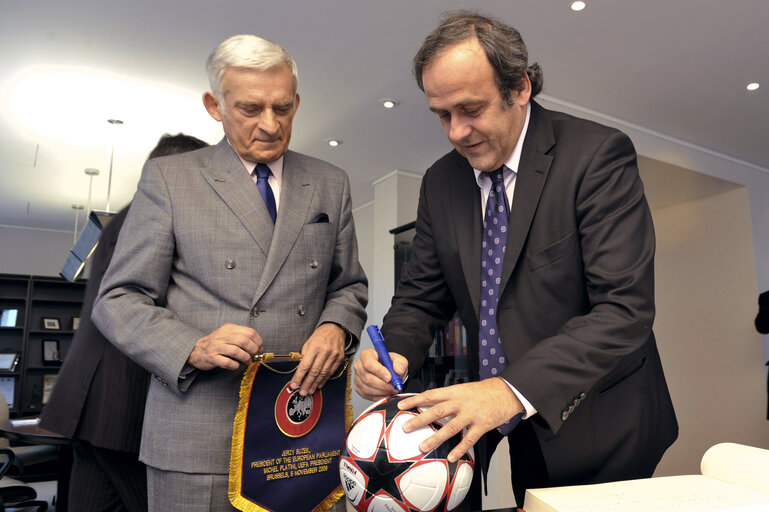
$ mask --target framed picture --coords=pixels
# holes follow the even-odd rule
[[[0,314],[0,327],[16,327],[19,310],[17,309],[4,309]]]
[[[47,404],[56,381],[57,375],[55,374],[47,374],[43,376],[43,383],[42,404]]]
[[[42,354],[43,364],[47,366],[56,366],[61,365],[61,362],[59,348],[59,340],[42,340]]]
[[[19,360],[19,352],[0,352],[0,371],[7,371],[11,372],[15,370]]]
[[[15,388],[15,377],[2,377],[0,380],[0,392],[4,395],[9,408],[13,408],[14,404]]]
[[[48,330],[61,330],[60,324],[60,320],[57,318],[53,318],[43,317],[42,319],[43,329]]]
[[[80,323],[80,317],[76,316],[73,316],[72,319],[72,331],[77,331],[79,327]]]

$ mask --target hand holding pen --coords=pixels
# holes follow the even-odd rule
[[[381,364],[387,368],[391,375],[391,380],[390,382],[396,390],[400,393],[404,390],[400,376],[395,371],[393,367],[393,363],[385,345],[384,340],[378,326],[372,325],[367,328],[367,331],[380,360]]]

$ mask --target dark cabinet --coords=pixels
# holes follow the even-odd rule
[[[55,383],[59,367],[64,359],[77,326],[85,288],[85,280],[72,283],[59,278],[34,276],[0,275],[0,371],[0,390],[6,397],[9,404],[11,416],[18,416],[38,414],[46,402]]]

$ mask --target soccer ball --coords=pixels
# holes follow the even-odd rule
[[[453,510],[461,503],[469,490],[473,475],[474,457],[472,450],[455,463],[449,463],[445,456],[461,441],[461,435],[455,436],[429,453],[421,453],[418,445],[440,428],[441,424],[434,423],[409,433],[403,432],[402,427],[405,422],[420,413],[421,409],[399,410],[396,403],[408,396],[401,394],[382,399],[371,406],[358,417],[347,436],[343,452],[340,458],[340,476],[343,488],[349,501],[360,512],[440,512]]]

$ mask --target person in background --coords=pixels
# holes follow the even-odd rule
[[[446,425],[419,446],[425,453],[466,428],[462,441],[448,456],[452,461],[477,443],[477,458],[484,471],[501,436],[508,436],[513,489],[519,507],[528,488],[650,477],[662,455],[677,437],[678,428],[652,329],[654,314],[654,232],[631,141],[618,130],[545,109],[533,100],[543,85],[540,65],[529,65],[527,49],[518,31],[493,18],[463,11],[450,14],[426,39],[414,60],[414,76],[455,149],[430,166],[422,180],[412,254],[381,327],[398,374],[417,375],[436,331],[457,310],[467,330],[473,382],[431,390],[401,401],[398,407],[433,406],[405,424],[407,431],[446,417]],[[355,391],[373,400],[394,393],[388,372],[379,362],[375,350],[363,350],[355,366]]]
[[[91,320],[92,307],[103,276],[110,263],[120,231],[129,209],[130,204],[109,220],[101,233],[98,244],[90,260],[90,275],[86,285],[83,304],[80,314],[81,322],[73,338],[50,398],[41,413],[41,427],[73,439],[73,458],[68,501],[69,511],[147,511],[147,490],[145,465],[138,460],[139,447],[149,376],[147,372],[124,355],[105,338]],[[208,146],[206,142],[180,132],[176,135],[164,134],[150,154],[149,158],[186,152]]]
[[[113,343],[152,374],[144,420],[140,459],[147,464],[149,510],[229,511],[228,478],[233,427],[244,370],[256,353],[300,351],[303,356],[291,380],[290,388],[306,396],[324,385],[350,352],[355,351],[366,318],[367,280],[359,263],[348,176],[343,170],[317,159],[288,150],[294,117],[300,102],[296,64],[281,46],[253,35],[237,35],[221,43],[208,59],[207,68],[211,90],[202,97],[208,113],[222,124],[225,136],[217,145],[192,153],[151,160],[146,164],[112,262],[104,278],[93,313],[95,323]],[[336,502],[337,510],[344,510],[345,502]]]
[[[762,292],[758,298],[759,310],[755,319],[755,326],[757,331],[761,334],[769,334],[769,291]]]
[[[769,291],[762,292],[758,298],[759,310],[754,322],[757,331],[761,334],[769,334]],[[769,421],[769,374],[767,377],[767,418]],[[769,367],[769,361],[765,364]]]

